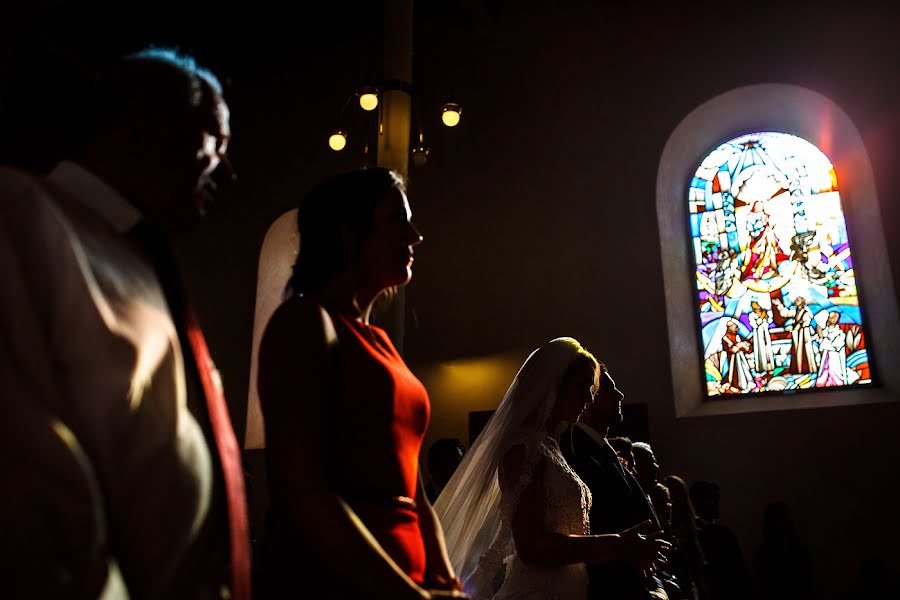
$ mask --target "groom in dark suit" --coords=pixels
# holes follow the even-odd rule
[[[579,422],[566,429],[560,437],[560,446],[565,459],[592,492],[593,499],[590,514],[591,534],[610,534],[617,533],[650,519],[653,529],[660,529],[656,516],[638,482],[621,464],[615,452],[606,439],[610,427],[622,421],[621,405],[624,395],[618,390],[605,365],[601,364],[600,387],[594,401],[582,415]],[[660,582],[653,576],[645,577],[631,566],[622,562],[588,567],[589,582],[588,598],[615,598],[619,600],[639,600],[667,598]]]

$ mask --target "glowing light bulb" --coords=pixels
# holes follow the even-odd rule
[[[346,145],[347,141],[346,132],[342,130],[338,129],[329,137],[328,143],[330,148],[335,151],[341,151]]]
[[[373,91],[367,91],[360,94],[359,99],[359,104],[362,109],[366,111],[371,111],[375,109],[378,105],[378,95]]]
[[[442,120],[445,125],[449,127],[454,127],[460,122],[462,107],[458,104],[454,102],[448,102],[443,105],[442,112]]]

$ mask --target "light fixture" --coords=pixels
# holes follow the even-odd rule
[[[430,151],[428,147],[424,145],[423,138],[423,133],[420,129],[418,144],[412,148],[412,155],[413,163],[417,168],[425,165],[427,161],[427,157]]]
[[[340,129],[336,129],[329,138],[328,143],[330,148],[335,151],[340,151],[344,149],[346,145],[347,141],[347,134],[344,130]]]
[[[339,125],[329,133],[328,144],[332,151],[337,152],[343,151],[347,147],[349,134],[347,109],[356,101],[364,111],[376,114],[377,129],[378,137],[384,134],[384,113],[385,107],[383,94],[388,95],[395,90],[403,92],[410,97],[410,117],[413,130],[418,133],[418,144],[412,139],[408,145],[408,157],[416,168],[423,166],[427,163],[430,148],[424,144],[422,113],[419,109],[419,98],[421,91],[414,88],[410,82],[398,79],[374,82],[368,80],[365,85],[360,85],[354,88],[345,96],[345,100],[336,120],[331,122]],[[445,101],[442,105],[442,121],[446,127],[454,127],[458,125],[461,117],[462,107],[452,92],[444,96]],[[362,138],[355,138],[354,148],[366,147],[363,153],[365,161],[369,160],[368,146],[366,143],[367,135]]]
[[[460,104],[452,101],[448,101],[443,104],[442,111],[442,122],[449,127],[454,127],[459,123],[461,116],[462,108]]]
[[[378,95],[378,89],[372,86],[362,86],[359,90],[358,94],[359,104],[362,109],[366,111],[371,111],[377,108],[379,100]]]

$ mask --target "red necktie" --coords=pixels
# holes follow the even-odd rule
[[[196,366],[205,399],[212,433],[222,469],[228,517],[231,566],[232,599],[237,600],[250,600],[251,594],[249,533],[243,473],[240,450],[236,440],[218,373],[211,358],[208,347],[195,315],[186,298],[175,260],[167,243],[161,233],[142,221],[132,229],[132,233],[142,246],[155,269],[183,347],[187,341]],[[185,370],[188,377],[191,356],[187,356],[187,348],[183,348],[185,355]]]
[[[243,472],[239,447],[236,440],[218,374],[213,363],[203,334],[199,327],[193,310],[189,307],[185,311],[187,335],[198,370],[207,405],[211,426],[223,473],[228,513],[231,565],[232,599],[237,600],[250,600],[251,596],[249,535]]]

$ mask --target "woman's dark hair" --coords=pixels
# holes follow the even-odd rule
[[[320,290],[333,278],[354,264],[362,247],[362,243],[372,231],[372,216],[375,208],[394,188],[405,193],[405,183],[401,176],[392,170],[381,167],[337,174],[326,179],[311,189],[300,203],[297,215],[297,223],[300,240],[299,251],[287,288],[288,295],[314,293]],[[355,247],[347,248],[346,232],[356,239]]]
[[[596,393],[599,388],[599,382],[605,365],[599,361],[585,348],[580,346],[577,355],[573,361],[569,366],[560,381],[560,385],[574,375],[577,371],[585,366],[592,368],[594,372],[594,381],[591,392]]]

